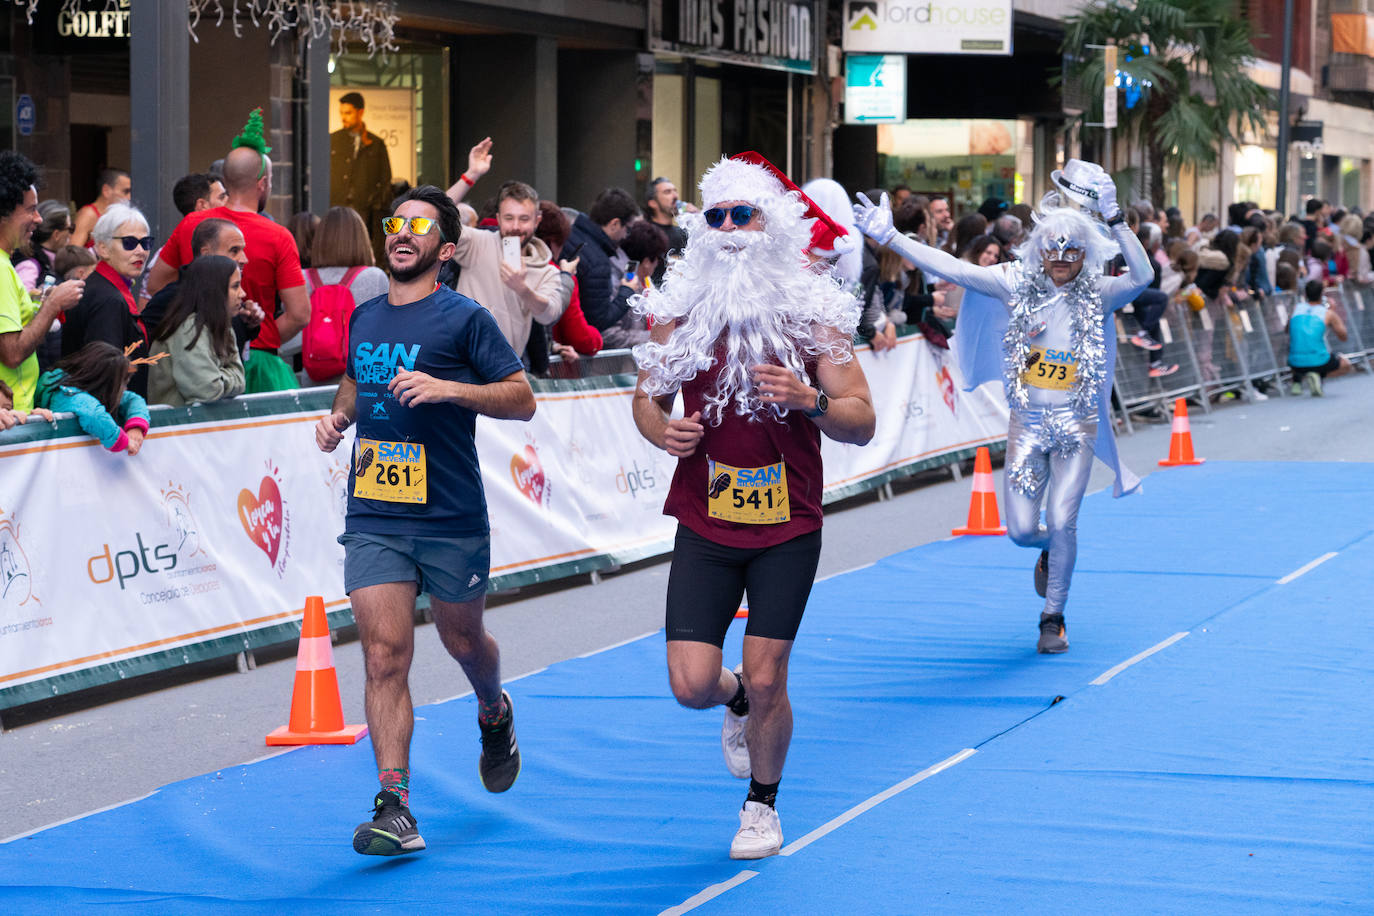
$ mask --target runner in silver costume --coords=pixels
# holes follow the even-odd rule
[[[1063,614],[1076,557],[1078,511],[1088,482],[1094,453],[1117,472],[1115,494],[1134,492],[1140,481],[1119,463],[1107,410],[1115,358],[1115,340],[1110,313],[1130,303],[1153,277],[1147,254],[1120,212],[1112,179],[1098,165],[1074,160],[1055,179],[1063,194],[1105,219],[1105,226],[1074,208],[1059,204],[1052,193],[1042,204],[1028,239],[1017,249],[1018,261],[987,267],[974,265],[896,233],[886,195],[877,206],[861,193],[854,212],[859,229],[925,271],[1000,303],[997,316],[977,314],[966,295],[955,340],[970,386],[994,376],[986,368],[996,360],[1011,410],[1003,490],[1009,535],[1018,545],[1042,550],[1035,571],[1035,590],[1046,599],[1040,618],[1039,652],[1058,653],[1068,649]],[[1106,277],[1102,267],[1120,251],[1129,273]]]

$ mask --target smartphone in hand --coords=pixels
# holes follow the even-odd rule
[[[502,259],[513,268],[518,269],[522,267],[521,244],[520,238],[516,236],[503,236],[501,240],[502,246]]]

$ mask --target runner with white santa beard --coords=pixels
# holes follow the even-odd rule
[[[704,213],[686,216],[688,244],[661,284],[633,301],[635,309],[653,322],[651,341],[634,348],[640,372],[633,406],[636,423],[644,437],[679,460],[663,511],[679,520],[667,597],[666,628],[669,677],[676,700],[693,709],[727,706],[721,744],[731,774],[751,780],[730,857],[747,860],[777,854],[783,837],[774,805],[793,726],[787,690],[788,660],[818,565],[822,526],[820,434],[861,446],[873,437],[875,421],[868,385],[850,342],[859,316],[859,303],[825,272],[810,269],[817,210],[772,164],[752,153],[718,162],[701,180]],[[732,671],[722,666],[724,636],[747,591],[749,608],[741,665]],[[675,393],[681,392],[686,416],[670,418]]]

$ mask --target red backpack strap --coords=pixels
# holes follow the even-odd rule
[[[320,276],[317,270],[313,268],[307,268],[306,275],[311,282],[312,290],[317,289],[322,285]]]
[[[350,268],[338,284],[346,288],[351,287],[351,285],[359,274],[366,269],[364,265],[361,265]]]

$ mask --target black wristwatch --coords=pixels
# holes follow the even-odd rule
[[[1123,211],[1118,210],[1117,214],[1106,221],[1108,226],[1114,227],[1122,224],[1127,221]]]
[[[805,415],[810,418],[816,418],[825,415],[828,409],[829,403],[827,395],[822,391],[818,391],[814,409],[805,411]]]

